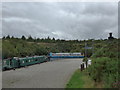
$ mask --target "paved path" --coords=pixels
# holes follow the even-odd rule
[[[81,62],[81,60],[79,59],[60,59],[62,60],[58,60],[44,63],[30,66],[25,68],[16,69],[14,72],[14,70],[6,71],[2,73],[3,81],[3,88],[64,88],[66,83],[67,83],[74,71],[79,68],[79,66]]]

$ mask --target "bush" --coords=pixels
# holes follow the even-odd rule
[[[112,86],[118,79],[118,73],[117,75],[118,71],[117,73],[118,69],[117,64],[118,64],[117,59],[113,58],[113,59],[106,57],[103,57],[99,58],[93,58],[92,63],[92,65],[88,68],[88,72],[89,72],[92,78],[95,82],[103,82],[105,85],[105,87],[112,87]]]

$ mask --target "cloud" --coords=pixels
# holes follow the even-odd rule
[[[4,22],[21,22],[26,23],[27,22],[31,22],[29,19],[25,18],[19,18],[15,17],[11,17],[9,18],[4,18],[2,19],[6,21]]]
[[[15,2],[11,2],[9,3],[3,3],[3,10],[2,8],[3,14],[2,24],[3,26],[3,36],[6,35],[13,35],[17,37],[21,37],[23,35],[27,36],[30,35],[34,37],[44,38],[49,36],[49,37],[53,38],[52,37],[63,39],[79,39],[79,40],[83,39],[87,39],[96,38],[94,39],[103,38],[107,38],[109,32],[113,32],[113,34],[116,38],[117,37],[118,29],[117,30],[118,24],[118,8],[117,3],[100,3],[96,2],[92,3],[85,2],[87,3],[79,2],[58,2],[60,3],[54,2],[53,3],[47,2],[41,2],[37,3],[31,2],[32,3],[24,2],[19,2],[13,3]]]

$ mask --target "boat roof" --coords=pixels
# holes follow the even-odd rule
[[[54,54],[82,54],[80,53],[51,53]]]
[[[34,58],[43,57],[45,56],[31,56],[33,57],[28,57],[20,58],[18,59],[23,59],[30,58],[28,59]]]

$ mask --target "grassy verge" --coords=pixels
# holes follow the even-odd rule
[[[74,74],[72,76],[68,83],[66,84],[66,88],[102,88],[101,84],[96,84],[88,75],[86,71],[82,71],[82,73],[80,70],[76,70]]]

